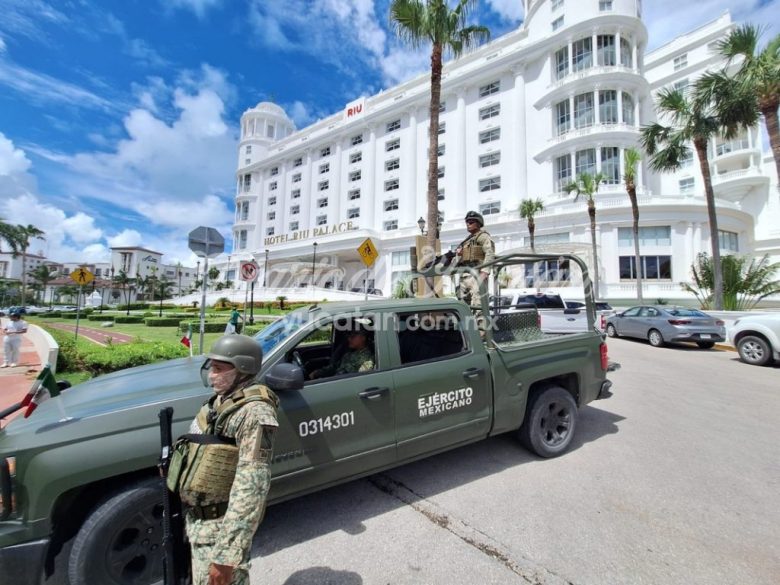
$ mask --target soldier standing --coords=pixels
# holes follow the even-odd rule
[[[456,254],[459,259],[457,266],[474,267],[495,260],[495,247],[489,233],[483,230],[484,220],[482,215],[474,211],[469,211],[464,218],[469,235],[456,249]],[[460,285],[458,291],[458,297],[474,309],[481,308],[480,283],[486,283],[490,274],[490,269],[486,268],[479,271],[479,281],[475,278],[471,272],[462,272],[460,278]]]
[[[278,425],[277,416],[278,400],[272,390],[254,381],[262,362],[262,350],[251,337],[227,334],[215,342],[204,366],[208,371],[208,380],[215,393],[202,407],[183,440],[189,441],[189,456],[180,475],[178,490],[185,509],[186,532],[191,546],[193,585],[248,585],[249,557],[253,536],[262,519],[270,483],[270,465],[275,431]]]

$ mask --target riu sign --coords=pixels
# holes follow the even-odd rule
[[[366,110],[365,97],[364,97],[350,103],[345,107],[344,114],[344,121],[350,121],[362,117],[365,113]]]

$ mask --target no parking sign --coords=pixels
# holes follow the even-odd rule
[[[242,261],[240,264],[239,274],[240,280],[249,282],[253,282],[257,279],[259,272],[259,265],[253,260],[248,261]]]

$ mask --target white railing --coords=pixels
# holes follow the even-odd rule
[[[750,149],[748,138],[734,140],[717,145],[715,149],[715,156],[719,157],[737,151]]]
[[[613,66],[594,66],[578,71],[569,73],[563,77],[555,80],[548,86],[548,90],[555,90],[569,83],[590,77],[602,74],[629,73],[634,73],[638,75],[638,71],[630,67],[619,65]]]
[[[608,132],[627,132],[638,133],[640,129],[636,126],[623,123],[597,123],[586,128],[574,129],[554,137],[548,140],[548,146],[559,144],[565,141],[594,134]]]

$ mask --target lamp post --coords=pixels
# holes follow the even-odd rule
[[[199,277],[199,271],[200,263],[199,259],[196,263],[195,281],[196,283]]]
[[[263,285],[264,289],[266,288],[267,284],[267,274],[268,266],[269,250],[265,248],[265,257],[264,274]]]
[[[417,224],[420,230],[421,234],[422,235],[426,235],[424,230],[426,223],[425,218],[421,217],[417,220]]]
[[[313,242],[313,248],[312,271],[312,278],[311,280],[312,292],[315,284],[315,273],[316,255],[317,243]]]

